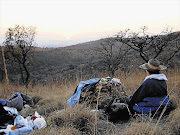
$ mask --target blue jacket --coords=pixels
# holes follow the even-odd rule
[[[94,85],[100,81],[100,79],[98,78],[92,78],[92,79],[84,81],[81,81],[76,88],[75,91],[70,99],[68,99],[67,104],[68,102],[69,106],[74,107],[72,106],[76,106],[75,105],[78,101],[83,90],[85,92],[93,85]]]
[[[170,106],[169,98],[167,96],[167,86],[165,81],[167,80],[166,76],[163,74],[158,74],[156,75],[154,74],[147,77],[146,78],[136,91],[129,97],[129,103],[130,109],[136,112],[141,113],[147,114],[151,112],[155,112],[159,107],[161,104],[161,108],[165,106],[167,103],[167,106]]]

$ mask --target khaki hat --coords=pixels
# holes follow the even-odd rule
[[[167,67],[159,64],[161,63],[156,59],[151,59],[148,61],[149,62],[139,66],[141,69],[150,70],[150,71],[159,70],[163,70],[167,69]]]

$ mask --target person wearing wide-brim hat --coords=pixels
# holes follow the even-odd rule
[[[149,62],[139,66],[142,70],[143,69],[151,71],[158,71],[167,69],[167,67],[163,65],[160,65],[160,62],[156,59],[151,59],[148,61]]]
[[[147,71],[147,76],[137,90],[128,98],[129,102],[129,106],[131,111],[134,112],[147,114],[151,113],[151,114],[155,113],[158,115],[164,106],[169,107],[171,106],[171,104],[167,95],[167,86],[166,84],[167,78],[165,74],[161,74],[160,71],[163,70],[167,69],[167,67],[163,65],[160,65],[160,62],[156,59],[150,59],[148,62],[139,66],[142,70],[143,69]],[[160,108],[158,107],[161,106]]]

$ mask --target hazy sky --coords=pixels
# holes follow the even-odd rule
[[[134,31],[138,31],[140,27],[144,26],[148,26],[150,32],[155,34],[158,33],[168,26],[175,31],[180,30],[180,0],[0,0],[0,45],[5,39],[5,33],[9,27],[13,27],[17,24],[21,25],[28,26],[32,25],[37,27],[36,43],[40,46],[53,46],[70,45],[91,40],[99,39],[104,37],[111,36],[115,34],[119,31],[129,28]]]

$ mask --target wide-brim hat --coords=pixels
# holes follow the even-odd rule
[[[152,71],[159,70],[163,70],[167,69],[167,67],[163,65],[160,65],[160,62],[156,59],[150,59],[148,62],[148,63],[143,64],[139,66],[142,70],[143,69]]]

